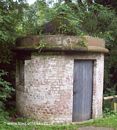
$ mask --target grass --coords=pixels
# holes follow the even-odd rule
[[[115,128],[115,130],[117,130],[117,114],[115,115],[111,115],[107,117],[100,119],[92,120],[94,121],[82,124],[82,126],[91,126],[102,127]],[[81,126],[81,125],[80,124],[80,126]]]
[[[117,114],[115,115],[111,115],[107,117],[100,119],[92,120],[84,123],[78,124],[61,125],[31,125],[30,122],[26,122],[30,124],[28,126],[25,121],[24,123],[20,122],[19,126],[18,124],[12,124],[6,123],[2,121],[1,123],[0,121],[0,130],[78,130],[79,127],[86,126],[91,126],[104,127],[115,128],[115,130],[117,130]]]

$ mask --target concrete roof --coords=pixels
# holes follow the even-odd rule
[[[36,35],[32,36],[28,36],[19,38],[16,40],[16,46],[14,50],[16,51],[20,50],[25,51],[34,51],[38,50],[47,51],[64,51],[81,52],[94,52],[107,53],[108,51],[105,47],[105,41],[102,39],[96,37],[88,36],[73,36],[57,35],[43,35],[41,36]]]

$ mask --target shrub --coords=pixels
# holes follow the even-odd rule
[[[8,74],[6,73],[8,72],[4,72],[3,70],[0,70],[0,121],[6,119],[8,117],[8,113],[4,111],[5,109],[4,103],[9,97],[10,99],[11,93],[14,89],[12,87],[10,83],[5,80],[4,79],[3,77]]]

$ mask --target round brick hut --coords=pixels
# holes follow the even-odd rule
[[[46,35],[42,36],[29,36],[16,39],[16,45],[15,50],[17,58],[16,73],[16,97],[17,109],[21,115],[39,120],[41,122],[53,123],[76,122],[83,121],[102,116],[103,87],[104,60],[104,53],[107,53],[108,51],[105,47],[105,42],[101,39],[88,36],[77,37],[77,36],[52,35],[51,35]]]

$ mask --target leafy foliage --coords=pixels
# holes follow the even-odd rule
[[[3,76],[7,75],[7,73],[2,70],[0,70],[0,118],[1,116],[0,120],[6,119],[5,118],[5,116],[8,116],[8,113],[4,111],[5,107],[4,109],[4,102],[8,99],[6,98],[10,98],[11,94],[10,96],[11,92],[15,89],[12,88],[10,83],[5,80],[4,80]]]
[[[115,11],[111,9],[98,4],[94,4],[89,7],[89,11],[84,12],[84,8],[80,11],[83,11],[83,17],[81,17],[82,21],[82,28],[84,33],[94,36],[96,36],[104,38],[106,42],[106,46],[109,50],[110,51],[108,56],[106,56],[105,65],[105,87],[104,91],[106,95],[111,95],[116,94],[116,90],[117,86],[116,82],[117,78],[116,79],[117,69],[117,51],[116,53],[117,45],[117,16]]]
[[[50,21],[50,20],[54,15],[55,14],[53,9],[49,8],[49,6],[42,0],[37,0],[34,5],[29,6],[28,8],[24,10],[23,20],[20,23],[19,27],[18,27],[20,32],[22,32],[20,33],[24,35],[31,34],[37,34],[38,30],[39,30],[39,26],[40,26],[44,23],[48,21]]]
[[[22,12],[23,10],[24,4],[22,0],[18,1],[8,0],[1,0],[0,3],[0,42],[12,42],[16,36],[17,32],[16,34],[16,27],[19,23],[22,16]]]
[[[10,62],[11,58],[12,58],[11,54],[12,54],[10,50],[13,46],[14,40],[15,42],[16,37],[20,36],[19,35],[18,25],[19,25],[22,19],[23,14],[23,10],[26,6],[23,0],[16,0],[18,1],[10,0],[1,0],[0,3],[0,63],[6,63]]]
[[[79,30],[80,26],[80,19],[78,18],[76,12],[75,14],[75,10],[74,10],[67,4],[64,4],[60,5],[54,8],[54,9],[56,12],[55,11],[55,16],[53,18],[50,22],[46,22],[42,27],[41,30],[42,28],[42,33],[43,33],[50,34],[48,33],[55,34],[59,34],[74,35],[80,35],[82,33],[80,29]]]

